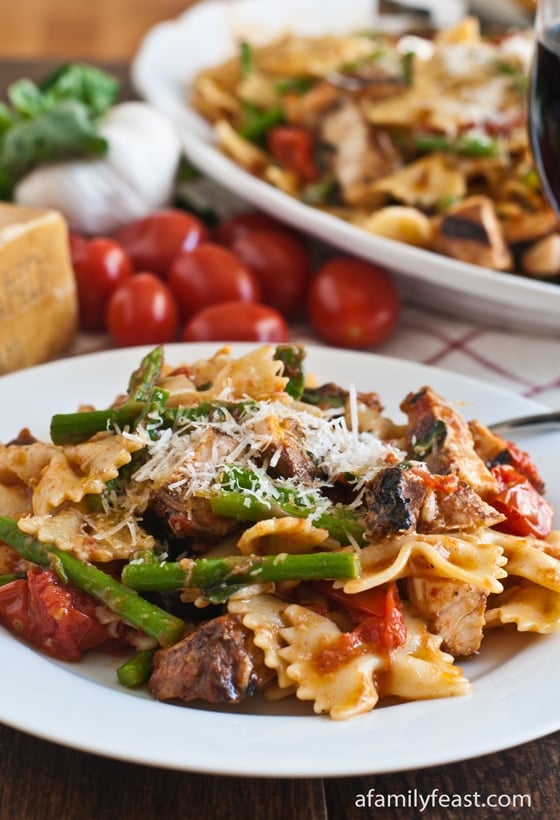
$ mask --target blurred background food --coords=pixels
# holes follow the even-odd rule
[[[33,219],[1,202],[11,231],[4,237],[0,218],[0,305],[18,285],[21,297],[9,317],[16,329],[0,335],[0,375],[51,357],[72,344],[77,331],[108,334],[117,345],[220,338],[277,341],[288,339],[288,320],[305,320],[318,338],[331,344],[358,349],[377,345],[395,330],[400,313],[399,294],[387,270],[344,256],[322,266],[306,237],[260,214],[246,213],[234,226],[196,208],[188,215],[181,208],[192,209],[192,202],[179,201],[174,183],[195,171],[180,165],[180,146],[170,124],[145,102],[118,103],[114,71],[126,82],[126,63],[132,60],[148,30],[161,21],[175,18],[196,3],[213,2],[231,9],[238,0],[99,0],[91,4],[63,0],[20,0],[4,7],[0,32],[0,60],[7,61],[20,81],[17,90],[5,79],[10,124],[3,129],[0,171],[0,199],[40,209]],[[443,28],[452,27],[473,10],[491,25],[530,23],[534,10],[533,0],[364,0],[365,8]],[[45,163],[45,124],[58,122],[58,136],[75,133],[75,117],[69,127],[70,104],[87,113],[88,126],[66,154],[49,153]],[[50,302],[53,271],[64,274],[64,304]],[[44,71],[64,62],[68,64],[38,89],[25,76],[31,67],[37,80],[45,79]],[[146,149],[154,151],[166,164],[145,176]],[[180,243],[161,270],[157,270],[172,241]],[[105,64],[108,74],[90,66],[76,66],[76,61]],[[34,331],[39,313],[46,332],[44,338]],[[13,225],[23,226],[19,243],[13,240]],[[84,150],[91,137],[100,151]],[[135,252],[139,234],[142,240],[140,259]],[[254,226],[254,220],[267,218],[270,224]],[[167,306],[164,317],[158,306],[164,298]],[[312,266],[314,270],[314,288],[309,287]],[[77,98],[68,101],[70,86]],[[157,258],[146,261],[146,250]],[[42,153],[37,165],[36,146]],[[65,323],[56,317],[63,310]],[[276,0],[256,0],[264,5]]]
[[[0,32],[0,57],[26,58],[39,56],[96,58],[106,60],[119,60],[131,58],[145,33],[157,22],[176,16],[198,0],[97,0],[92,3],[63,0],[20,0],[3,4]],[[379,0],[379,7],[390,13],[410,6],[416,13],[431,12],[436,16],[463,8],[481,15],[490,22],[504,23],[530,21],[536,0],[429,0]],[[237,0],[222,0],[230,4]]]

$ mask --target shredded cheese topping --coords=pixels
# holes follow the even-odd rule
[[[313,484],[318,488],[331,484],[343,474],[358,490],[390,461],[401,460],[405,454],[370,432],[358,432],[354,411],[352,429],[348,428],[344,415],[335,416],[302,410],[280,401],[262,401],[248,406],[241,419],[237,421],[225,408],[217,421],[207,418],[189,421],[188,429],[162,430],[154,441],[147,441],[148,460],[133,474],[136,482],[149,482],[181,492],[184,498],[207,492],[216,486],[223,471],[232,464],[257,472],[264,486],[273,494],[272,483],[264,471],[256,467],[266,453],[270,465],[275,465],[281,454],[282,435],[286,432],[287,425],[313,463],[320,477]]]

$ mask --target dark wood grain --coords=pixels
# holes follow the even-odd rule
[[[71,750],[0,726],[0,820],[185,820],[190,817],[199,820],[283,820],[301,818],[307,820],[326,820],[327,814],[321,780],[294,780],[254,779],[198,775],[130,764]],[[197,741],[186,737],[185,744]]]
[[[80,752],[39,739],[0,725],[0,820],[212,820],[355,820],[376,816],[387,818],[470,818],[499,820],[514,817],[555,818],[560,806],[560,733],[504,752],[452,765],[389,775],[320,780],[251,779],[201,775],[140,766]],[[478,794],[483,798],[489,795],[530,795],[532,807],[495,809],[445,808],[438,804],[421,813],[413,801],[430,795],[434,789],[450,798]],[[53,66],[52,61],[0,61],[0,98],[10,82],[24,76],[40,80]],[[125,97],[132,94],[125,65],[105,62],[105,67],[121,78]],[[383,744],[383,737],[371,737],[371,744]],[[375,806],[374,799],[386,799],[385,807]],[[196,739],[185,737],[185,744],[196,743]],[[371,806],[366,804],[371,789]],[[0,698],[3,693],[0,673]],[[294,744],[303,742],[295,736]]]

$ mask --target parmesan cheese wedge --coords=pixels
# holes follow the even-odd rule
[[[60,353],[72,343],[77,332],[78,310],[75,278],[70,259],[67,224],[61,214],[53,210],[34,209],[8,204],[0,204],[0,375],[40,363]]]

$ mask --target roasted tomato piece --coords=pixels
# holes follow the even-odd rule
[[[492,473],[496,477],[499,487],[497,494],[488,499],[489,503],[500,512],[506,516],[506,520],[494,526],[500,531],[519,536],[535,536],[543,539],[551,533],[554,511],[550,503],[540,495],[528,478],[510,465],[500,465],[492,469]]]
[[[96,617],[97,601],[76,588],[62,583],[52,570],[33,568],[28,571],[26,578],[14,580],[0,587],[0,623],[14,634],[45,653],[61,660],[78,661],[86,651],[111,641],[112,637],[107,626],[100,623]]]

